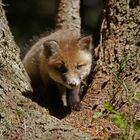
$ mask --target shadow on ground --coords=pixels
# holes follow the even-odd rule
[[[41,93],[38,92],[34,93],[29,92],[31,93],[23,93],[24,96],[30,99],[35,102],[39,105],[43,107],[44,107],[49,110],[50,115],[51,115],[59,119],[63,119],[64,118],[69,114],[71,113],[71,110],[66,106],[64,106],[64,104],[62,100],[59,96],[58,90],[54,88],[51,88],[51,90],[49,90],[50,96],[49,95],[49,100],[47,100],[48,96],[48,94],[46,97],[46,94],[42,92],[43,93],[39,92]]]

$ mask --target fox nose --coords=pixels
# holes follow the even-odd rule
[[[80,80],[78,76],[74,75],[70,75],[70,73],[68,76],[68,74],[64,76],[63,79],[66,84],[70,87],[73,88],[79,85],[80,84]]]
[[[72,87],[74,87],[78,85],[75,83],[67,83]]]
[[[71,80],[67,81],[67,84],[71,87],[75,87],[79,85],[80,81],[78,80]]]

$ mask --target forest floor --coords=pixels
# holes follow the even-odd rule
[[[83,106],[81,112],[76,112],[74,111],[64,117],[64,115],[60,120],[55,117],[50,116],[49,110],[46,108],[41,106],[29,99],[23,96],[19,93],[9,93],[3,94],[0,91],[0,140],[33,140],[31,139],[38,140],[80,140],[104,140],[108,139],[113,140],[123,140],[121,130],[112,122],[107,113],[105,113],[102,116],[93,118],[93,114],[96,112],[103,112],[103,110],[98,110],[97,106],[106,100],[106,95],[105,93],[97,95],[93,95],[95,91],[93,91],[86,95],[82,101]]]
[[[94,122],[93,123],[92,117],[94,112],[93,108],[94,104],[92,103],[92,99],[89,94],[85,97],[83,101],[82,100],[83,106],[82,111],[78,112],[74,111],[69,114],[68,114],[60,120],[56,118],[49,115],[49,112],[47,108],[41,106],[29,99],[23,96],[19,93],[10,93],[2,94],[2,92],[1,91],[0,98],[0,140],[29,140],[27,139],[33,140],[31,139],[40,140],[56,140],[54,139],[61,140],[85,140],[96,139],[100,140],[103,139],[103,140],[113,133],[116,134],[120,131],[119,130],[114,124],[112,121],[105,117],[100,118]]]
[[[122,138],[120,134],[121,129],[120,129],[109,119],[107,114],[99,117],[94,120],[92,115],[96,112],[103,111],[97,109],[99,104],[107,99],[105,93],[97,95],[93,95],[94,93],[93,91],[86,95],[82,101],[83,106],[82,111],[78,112],[74,111],[64,117],[60,120],[55,117],[50,116],[47,108],[41,106],[29,99],[23,96],[19,93],[9,93],[3,94],[1,91],[0,94],[0,140],[33,140],[31,139],[38,140],[56,140],[54,139],[61,140],[101,140],[110,139],[121,140]]]
[[[21,93],[9,93],[9,92],[5,94],[2,92],[0,92],[0,140],[90,140],[90,135],[75,128],[71,126],[67,123],[56,118],[50,115],[49,114],[48,109],[45,108],[40,106],[36,103],[29,99],[21,95]]]
[[[97,108],[100,103],[100,106],[102,101],[102,105],[105,100],[106,96],[105,94],[99,95],[94,95],[94,92],[89,92],[84,98],[82,102],[82,111],[78,112],[73,112],[68,116],[65,118],[63,119],[67,122],[71,124],[71,125],[84,131],[91,134],[93,140],[94,139],[103,140],[107,139],[112,135],[117,135],[120,133],[120,129],[109,119],[107,114],[101,115],[102,116],[95,115],[95,119],[94,116],[94,114],[103,112],[103,110]]]

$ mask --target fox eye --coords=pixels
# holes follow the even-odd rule
[[[63,73],[67,72],[67,70],[65,66],[63,65],[59,65],[55,67],[55,68],[58,72]]]
[[[84,64],[79,64],[76,66],[76,70],[77,68],[78,70],[82,68],[82,67],[86,65]]]

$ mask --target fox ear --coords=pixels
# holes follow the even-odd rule
[[[45,53],[47,56],[51,56],[57,53],[57,52],[59,48],[59,46],[57,42],[53,40],[48,41],[44,42],[43,46],[44,46]]]
[[[79,38],[78,45],[81,49],[85,49],[90,50],[92,49],[92,36],[85,36],[87,37],[82,37],[80,40]]]

